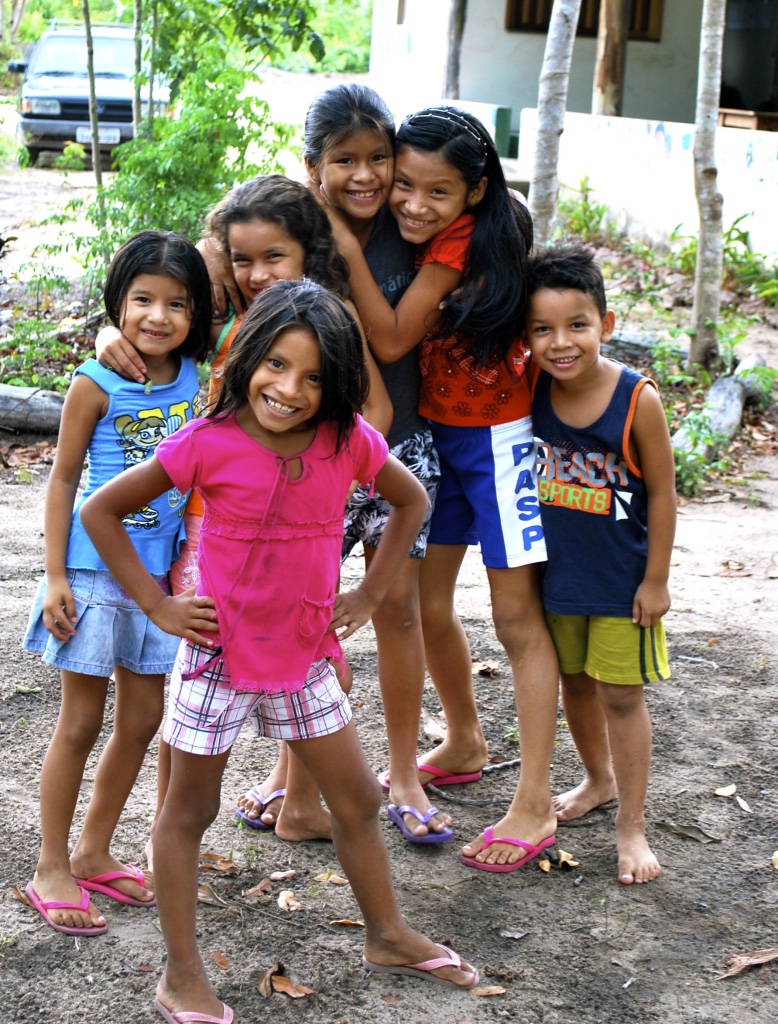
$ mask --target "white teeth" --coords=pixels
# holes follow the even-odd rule
[[[270,407],[276,411],[286,414],[292,413],[296,411],[296,408],[287,406],[275,401],[265,395],[265,400]]]

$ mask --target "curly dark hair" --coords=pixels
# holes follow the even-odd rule
[[[207,418],[222,417],[238,411],[246,405],[250,380],[279,335],[293,327],[311,331],[318,341],[320,350],[322,399],[317,421],[334,421],[337,425],[337,451],[346,442],[367,397],[369,381],[360,332],[353,316],[341,300],[316,282],[303,278],[297,281],[278,281],[255,298],[241,325],[225,362],[221,389],[215,405],[207,412]]]
[[[235,187],[211,210],[206,222],[206,236],[214,239],[221,250],[229,255],[228,229],[231,224],[246,224],[256,219],[276,224],[304,249],[304,275],[343,298],[348,298],[348,267],[337,251],[328,218],[306,186],[280,175],[268,175],[259,177]]]
[[[193,244],[176,233],[148,230],[135,234],[119,248],[110,265],[104,290],[104,302],[107,315],[113,325],[121,330],[126,297],[134,280],[142,274],[171,276],[184,287],[187,293],[191,323],[188,337],[177,350],[178,354],[202,361],[209,351],[212,319],[212,306],[210,281],[204,260]]]

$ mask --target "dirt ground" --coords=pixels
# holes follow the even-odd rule
[[[319,875],[340,870],[330,843],[287,844],[270,834],[235,828],[234,797],[271,765],[275,747],[244,732],[236,746],[225,780],[221,814],[205,838],[203,851],[219,855],[231,873],[203,869],[200,880],[214,895],[198,912],[201,947],[218,993],[246,1023],[268,1019],[316,1024],[480,1024],[505,1020],[528,1024],[763,1023],[778,1013],[778,961],[720,981],[730,956],[778,946],[778,872],[770,863],[778,844],[778,670],[775,621],[778,610],[778,463],[774,456],[749,459],[744,480],[707,500],[681,506],[671,581],[673,607],[667,618],[673,679],[647,693],[654,729],[654,757],[648,803],[650,838],[665,870],[659,881],[629,888],[617,883],[612,806],[558,829],[558,847],[572,854],[577,866],[543,873],[534,863],[511,875],[479,874],[460,865],[458,848],[503,813],[518,774],[514,703],[506,662],[490,624],[488,594],[477,551],[469,552],[460,582],[459,605],[477,662],[493,658],[501,670],[493,677],[476,677],[477,694],[493,763],[481,783],[437,792],[435,799],[455,816],[455,842],[441,847],[411,847],[385,819],[383,826],[403,910],[414,925],[454,947],[481,969],[483,995],[459,993],[411,979],[368,977],[360,966],[360,928],[335,922],[360,917],[349,887],[316,880]],[[129,908],[95,897],[111,924],[105,936],[78,940],[57,934],[14,895],[32,877],[40,838],[37,793],[40,765],[59,710],[58,674],[20,649],[20,639],[43,562],[42,522],[46,464],[0,469],[0,628],[6,654],[0,663],[0,729],[3,763],[0,779],[0,982],[5,1020],[147,1024],[157,1019],[150,1003],[165,955],[155,911]],[[376,771],[386,766],[387,754],[372,632],[368,626],[347,644],[356,679],[352,700],[361,740]],[[0,174],[0,234],[31,219],[62,195],[58,176],[52,170],[6,171]],[[114,849],[124,859],[141,864],[154,797],[156,754],[152,748],[118,829]],[[552,785],[564,790],[580,777],[577,758],[560,710]],[[314,989],[305,999],[259,995],[256,979],[280,959],[293,982]],[[752,339],[771,365],[778,366],[776,331],[761,328]],[[295,870],[263,897],[248,895],[271,872]],[[94,770],[94,757],[89,763],[74,828],[83,818]],[[293,913],[279,909],[278,894],[291,888],[302,906]],[[0,448],[24,446],[38,439],[0,434]],[[354,557],[346,564],[345,583],[358,577],[361,562]],[[436,720],[440,706],[428,688],[425,709]],[[714,790],[735,783],[737,796],[716,796]],[[30,203],[20,214],[20,180]],[[430,743],[420,730],[420,751]]]

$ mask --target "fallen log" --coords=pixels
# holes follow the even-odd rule
[[[57,392],[31,387],[19,387],[8,385],[0,385],[0,429],[18,433],[58,434],[64,395]]]

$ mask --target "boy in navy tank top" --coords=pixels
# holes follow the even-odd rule
[[[644,684],[670,677],[662,618],[670,606],[668,579],[676,516],[674,461],[668,427],[656,387],[651,380],[600,354],[600,346],[614,334],[614,313],[607,310],[602,273],[589,252],[578,246],[543,251],[533,257],[527,270],[528,296],[525,333],[531,351],[534,378],[533,421],[538,449],[538,485],[548,556],[543,585],[544,609],[560,662],[563,704],[567,721],[585,770],[584,782],[553,800],[559,821],[577,819],[602,804],[618,797],[616,824],[619,881],[625,884],[653,881],[662,870],[647,841],[644,812],[652,744],[651,726],[644,696]]]

